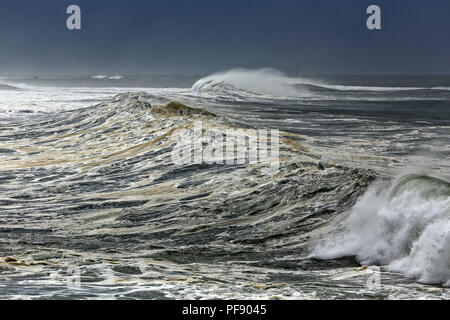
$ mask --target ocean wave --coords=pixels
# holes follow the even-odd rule
[[[78,266],[83,277],[83,287],[87,296],[130,297],[138,289],[146,292],[147,297],[238,298],[279,296],[287,299],[294,295],[321,297],[359,298],[361,285],[358,279],[345,280],[359,289],[349,293],[329,281],[337,269],[358,267],[354,259],[321,263],[308,258],[312,246],[325,234],[336,231],[341,226],[335,221],[341,221],[365,192],[377,175],[373,170],[351,168],[328,162],[309,136],[279,131],[279,165],[275,170],[265,163],[238,162],[240,144],[232,163],[174,163],[172,156],[178,140],[188,136],[193,144],[209,150],[222,150],[222,142],[206,133],[236,130],[250,137],[261,128],[242,121],[229,118],[217,109],[177,102],[165,91],[166,97],[158,92],[153,94],[134,92],[117,95],[91,107],[68,111],[54,112],[53,117],[25,118],[18,127],[6,126],[0,131],[0,177],[8,186],[2,189],[1,212],[9,218],[0,227],[1,234],[7,234],[0,249],[0,266],[8,270],[0,281],[13,282],[18,276],[27,275],[28,283],[15,285],[8,294],[22,294],[25,285],[29,294],[43,294],[47,297],[61,296],[61,287],[41,286],[50,280],[47,274],[64,273],[63,266]],[[400,188],[392,193],[395,199],[401,199],[406,191]],[[287,287],[280,282],[301,277],[304,281],[289,281]],[[441,197],[443,190],[422,196]],[[40,274],[30,274],[33,268],[40,268]],[[437,234],[431,228],[426,238]],[[196,129],[196,122],[202,122],[201,130]],[[65,291],[67,297],[74,293]],[[107,271],[102,274],[96,268]]]
[[[206,270],[211,273],[212,284],[222,289],[224,284],[238,291],[233,297],[250,297],[255,290],[252,283],[265,281],[266,273],[260,269],[250,280],[243,270],[266,267],[285,273],[278,265],[280,259],[291,259],[294,265],[302,265],[311,240],[317,237],[316,230],[326,222],[348,210],[366,189],[375,174],[369,170],[347,168],[321,161],[321,155],[305,146],[306,137],[280,131],[279,142],[279,167],[275,169],[265,163],[239,163],[237,152],[233,163],[175,163],[171,157],[178,140],[189,135],[193,144],[220,151],[221,142],[205,134],[210,131],[222,133],[233,129],[250,136],[255,134],[257,128],[202,109],[175,102],[160,105],[156,97],[143,93],[129,93],[116,96],[96,106],[57,114],[50,121],[47,117],[39,122],[22,122],[20,130],[6,128],[0,132],[1,161],[0,178],[8,183],[8,189],[3,189],[0,209],[9,219],[1,226],[0,231],[8,234],[0,251],[0,265],[9,268],[1,281],[8,281],[37,265],[44,271],[53,272],[63,265],[77,265],[88,278],[93,265],[103,265],[115,279],[129,279],[131,269],[141,287],[152,287],[157,279],[167,279],[173,272],[179,277],[204,279]],[[180,297],[179,288],[191,284],[173,281],[180,285],[175,289],[157,288],[164,296]],[[104,283],[96,275],[88,285],[101,287]],[[285,295],[290,290],[275,287],[273,294]],[[195,124],[202,121],[202,130],[196,130]],[[36,277],[27,282],[47,280]],[[138,271],[142,264],[148,273]],[[240,283],[243,289],[236,288],[235,283]],[[171,269],[159,267],[162,263]],[[294,253],[300,257],[289,258]],[[43,290],[37,285],[37,293]]]
[[[95,75],[91,77],[91,79],[95,79],[102,80],[106,79],[113,80],[120,80],[124,77],[120,75],[117,75],[111,76],[100,74],[99,75]]]
[[[11,91],[20,91],[21,89],[19,87],[7,84],[4,84],[0,83],[0,90]]]
[[[389,189],[383,184],[374,186],[359,200],[347,222],[345,231],[322,241],[315,249],[314,256],[323,259],[329,259],[347,256],[355,256],[363,264],[374,264],[385,265],[388,270],[400,272],[421,282],[450,286],[450,183],[443,180],[431,177],[418,175],[408,175],[397,179]]]
[[[362,86],[340,85],[332,85],[322,84],[320,85],[316,85],[317,87],[335,90],[338,91],[363,91],[384,92],[407,91],[426,90],[432,89],[434,88],[418,87],[399,87],[377,86]]]
[[[450,89],[450,87],[434,87],[430,89],[436,90],[438,90],[449,91]]]
[[[281,72],[271,68],[253,70],[243,69],[233,69],[228,71],[216,73],[198,80],[192,87],[192,90],[199,93],[204,92],[229,93],[235,93],[243,95],[253,94],[266,95],[277,97],[301,97],[308,96],[310,92],[305,88],[298,88],[294,83],[293,78],[288,77]]]
[[[104,75],[98,74],[100,75],[95,75],[90,78],[94,79],[105,79],[109,76],[105,75]]]
[[[321,99],[327,94],[342,93],[331,98],[339,100],[348,98],[350,99],[376,99],[372,95],[384,93],[391,95],[388,97],[380,97],[379,99],[387,99],[410,100],[423,99],[423,97],[410,97],[410,93],[430,92],[448,91],[449,87],[418,87],[396,86],[378,86],[356,85],[332,84],[319,80],[312,79],[304,77],[290,77],[279,71],[271,68],[259,69],[254,70],[250,69],[239,68],[213,74],[198,80],[192,87],[192,92],[199,94],[207,94],[211,97],[219,97],[224,99],[243,100],[250,98],[259,98],[264,97],[290,99]],[[347,93],[368,94],[368,98],[359,95],[354,97],[342,96],[343,93]],[[404,93],[404,96],[392,96],[397,93],[398,94]]]

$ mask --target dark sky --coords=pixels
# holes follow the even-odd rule
[[[450,74],[450,0],[208,0],[2,0],[0,4],[0,75],[37,74],[91,74],[95,73],[146,74],[202,74],[237,67],[257,68],[272,67],[293,74]],[[71,4],[80,5],[82,12],[82,31],[69,31],[66,27],[66,7]],[[373,3],[382,8],[382,31],[371,31],[366,28],[366,8]]]

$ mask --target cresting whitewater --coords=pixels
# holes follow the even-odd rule
[[[0,294],[2,298],[107,298],[132,299],[269,298],[273,299],[450,298],[450,201],[448,132],[450,128],[448,79],[408,79],[408,84],[395,80],[354,79],[338,82],[289,77],[272,69],[254,70],[237,69],[202,78],[190,88],[147,89],[137,88],[103,88],[74,85],[70,88],[42,87],[5,81],[0,90],[0,274]],[[279,165],[275,171],[266,163],[174,163],[171,157],[179,136],[189,134],[193,142],[210,149],[221,148],[220,142],[195,133],[195,123],[201,121],[203,131],[239,130],[250,133],[262,128],[279,129]],[[379,272],[381,282],[377,288],[367,287],[367,279]],[[405,119],[405,106],[414,109],[414,114]],[[411,162],[429,164],[421,168],[410,166]],[[431,149],[431,158],[421,149],[423,145]]]

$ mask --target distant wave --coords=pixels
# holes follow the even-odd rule
[[[95,75],[91,77],[92,79],[105,80],[103,79],[115,80],[119,80],[123,78],[123,76],[119,75],[110,76],[106,75],[98,74],[100,75]]]
[[[253,70],[242,68],[216,73],[198,80],[191,89],[195,92],[213,92],[222,93],[235,91],[235,92],[275,96],[288,97],[300,97],[309,95],[307,88],[298,88],[295,84],[300,78],[292,78],[288,77],[278,70],[268,68]]]
[[[396,87],[374,86],[358,86],[336,85],[327,85],[323,84],[319,87],[335,90],[342,91],[379,91],[383,92],[396,91],[403,91],[424,90],[428,89],[430,88],[414,87]]]
[[[107,75],[96,75],[91,77],[93,79],[104,79],[108,77]]]
[[[21,89],[15,86],[10,85],[8,84],[4,84],[0,83],[0,90],[10,90],[17,91],[21,90]]]
[[[323,81],[315,80],[302,77],[289,77],[277,70],[270,68],[252,70],[250,69],[239,68],[226,71],[215,73],[199,80],[192,86],[192,91],[196,93],[207,93],[221,95],[239,96],[260,95],[268,95],[274,97],[299,98],[315,96],[325,92],[394,92],[425,91],[429,90],[440,91],[450,90],[450,87],[422,87],[382,86],[349,85],[337,84],[330,84]]]
[[[450,87],[434,87],[430,89],[437,90],[450,91]]]
[[[426,87],[398,87],[376,86],[359,86],[337,85],[331,85],[321,84],[316,86],[329,89],[340,91],[361,91],[384,92],[393,92],[408,91],[431,90],[450,90],[450,87],[430,87],[432,88]]]
[[[316,248],[315,255],[320,258],[327,259],[348,256],[355,256],[363,264],[375,264],[386,265],[389,270],[399,272],[425,283],[438,283],[450,287],[450,183],[436,178],[418,175],[408,175],[400,178],[388,189],[383,186],[378,186],[371,189],[365,194],[355,206],[347,224],[345,232],[339,235],[330,237]]]

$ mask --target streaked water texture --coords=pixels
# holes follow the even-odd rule
[[[187,299],[219,298],[224,299],[366,299],[449,298],[449,176],[450,82],[448,78],[412,79],[321,79],[291,78],[271,69],[253,70],[238,69],[205,77],[187,88],[145,88],[145,81],[129,87],[102,87],[100,81],[118,81],[126,86],[127,77],[112,79],[90,77],[84,87],[74,80],[71,86],[56,87],[43,81],[4,81],[0,93],[0,292],[1,298],[50,299],[58,298]],[[276,169],[265,163],[248,164],[176,164],[171,160],[176,138],[188,132],[194,139],[203,139],[193,131],[198,120],[205,130],[240,130],[250,135],[262,128],[280,130],[280,166]],[[367,285],[368,277],[381,276],[381,284],[377,289]],[[215,140],[203,140],[203,146],[214,147]]]

